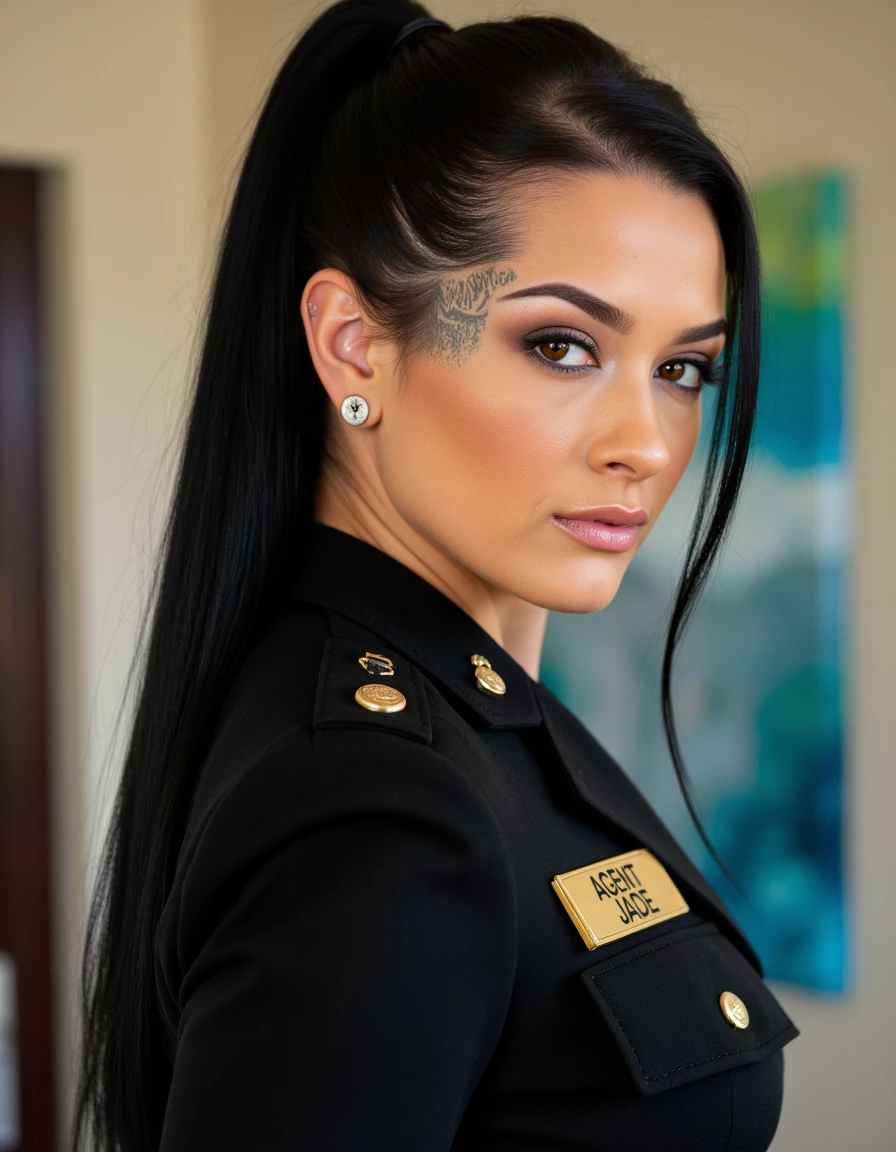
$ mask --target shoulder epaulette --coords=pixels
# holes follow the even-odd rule
[[[326,641],[317,685],[313,721],[313,729],[352,728],[383,729],[398,733],[425,744],[432,743],[432,730],[422,675],[418,668],[395,652],[385,650],[372,638],[334,636]]]

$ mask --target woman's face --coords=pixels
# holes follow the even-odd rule
[[[405,378],[377,370],[376,420],[369,429],[343,427],[347,439],[365,431],[367,462],[376,471],[374,514],[391,519],[389,530],[450,584],[452,570],[541,607],[570,612],[598,611],[611,601],[636,550],[642,545],[692,457],[700,428],[702,375],[723,351],[725,272],[722,241],[710,210],[697,195],[676,193],[647,180],[590,175],[559,181],[524,200],[517,255],[491,267],[472,267],[440,284],[437,331],[431,347],[412,361]]]

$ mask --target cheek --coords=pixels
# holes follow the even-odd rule
[[[682,402],[674,397],[665,408],[661,416],[664,434],[669,451],[669,463],[656,477],[656,515],[664,507],[685,471],[695,451],[701,428],[701,400],[699,395],[695,401]]]
[[[547,483],[565,449],[564,429],[551,419],[541,398],[531,390],[516,389],[511,379],[486,369],[449,371],[435,365],[424,372],[414,373],[384,422],[380,445],[380,472],[394,503],[406,518],[416,521],[438,515],[441,525],[457,519],[466,533],[482,524],[498,535],[518,517],[530,512],[540,496],[547,496]]]

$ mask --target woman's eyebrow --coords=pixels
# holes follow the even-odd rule
[[[630,334],[635,325],[635,318],[623,309],[604,301],[573,285],[555,282],[537,285],[502,295],[500,300],[528,297],[551,296],[563,299],[605,325],[624,335]],[[727,332],[728,326],[724,317],[713,321],[683,330],[671,343],[676,344],[685,343],[707,339]]]

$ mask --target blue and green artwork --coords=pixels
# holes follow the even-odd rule
[[[833,994],[849,984],[843,867],[845,611],[850,518],[845,423],[843,410],[848,184],[840,173],[821,171],[761,184],[753,194],[763,265],[763,336],[759,407],[753,448],[741,502],[724,554],[679,649],[673,695],[684,754],[709,836],[737,880],[737,889],[724,879],[702,845],[681,799],[665,743],[659,711],[659,669],[668,611],[690,529],[705,452],[705,439],[666,511],[634,560],[612,605],[591,616],[551,614],[541,675],[623,765],[726,900],[760,955],[768,977]],[[712,390],[704,399],[704,431],[712,426]]]

